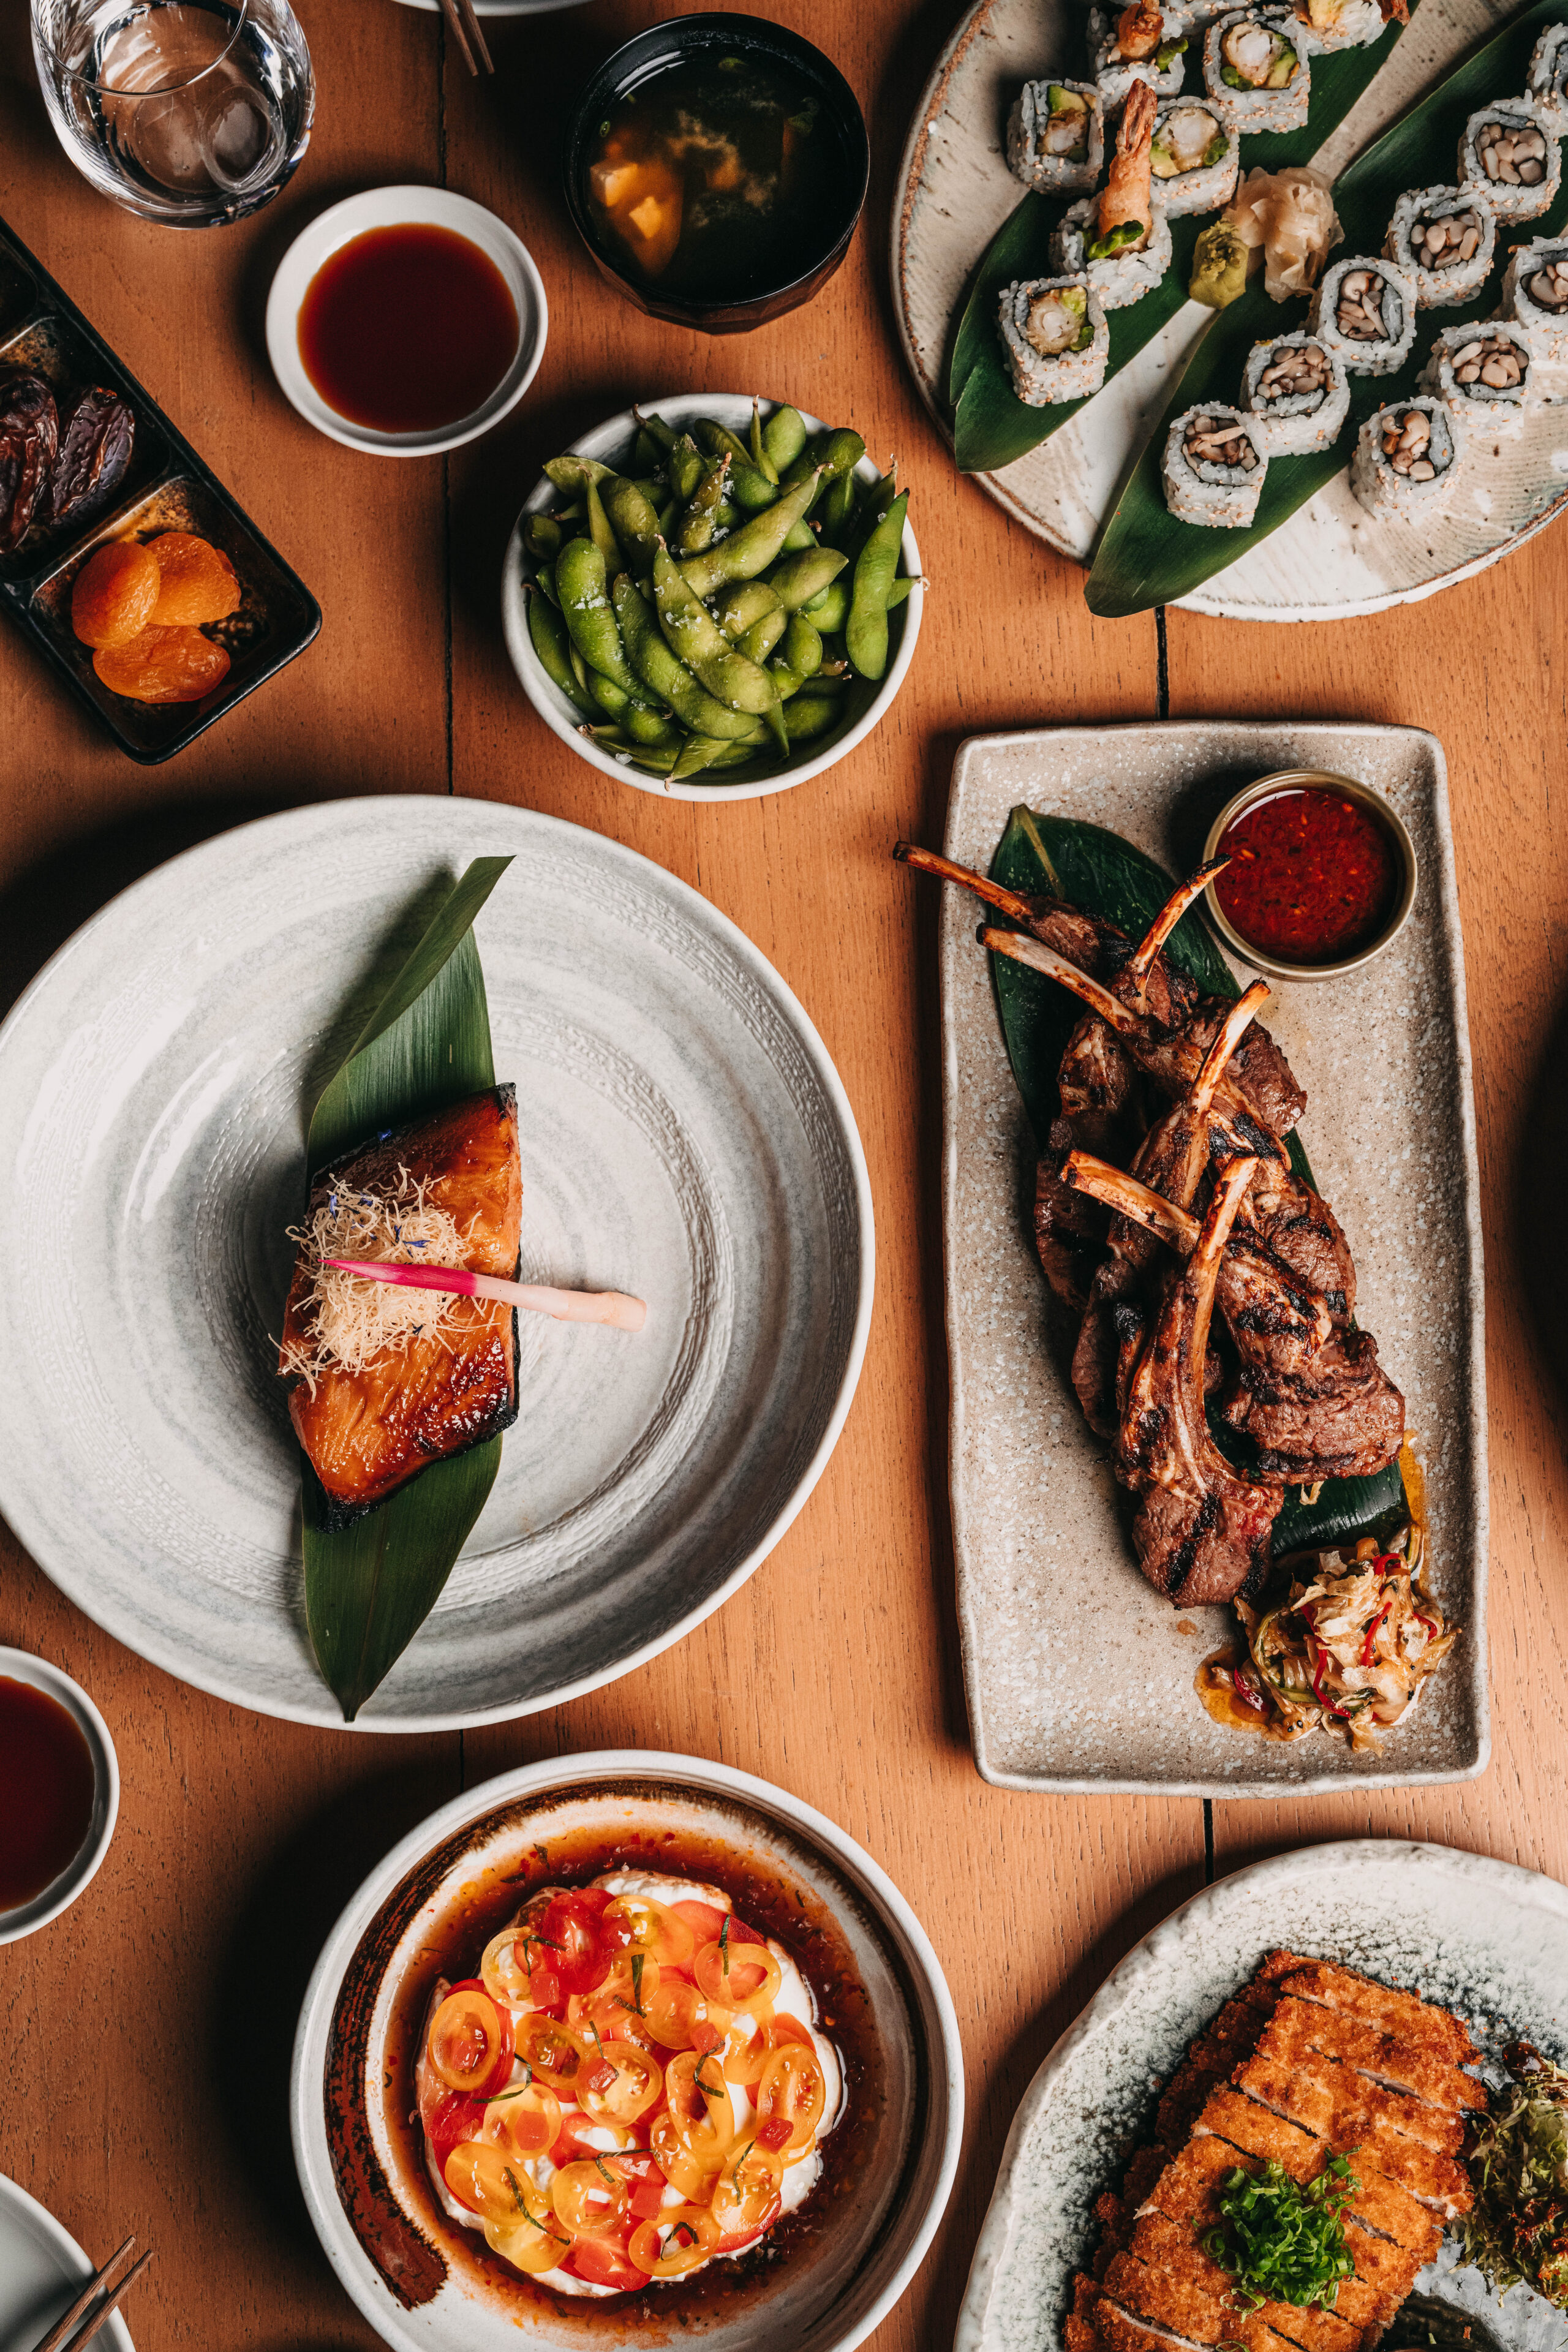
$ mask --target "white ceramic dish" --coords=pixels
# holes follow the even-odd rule
[[[1147,2136],[1156,2084],[1168,2078],[1191,2042],[1274,1948],[1338,1961],[1458,2011],[1485,2053],[1522,2034],[1561,2061],[1568,2056],[1568,1893],[1553,1880],[1512,1865],[1439,1846],[1368,1840],[1309,1847],[1245,1868],[1194,1897],[1131,1951],[1046,2060],[1017,2108],[973,2264],[954,2339],[956,2352],[1056,2352],[1073,2273],[1087,2263],[1098,2239],[1092,2200],[1119,2177],[1117,2153]],[[1416,2284],[1489,2323],[1516,2352],[1544,2352],[1562,2344],[1562,2318],[1540,2297],[1518,2288],[1501,2304],[1447,2246]]]
[[[380,187],[349,197],[325,210],[302,231],[284,255],[272,281],[266,315],[267,350],[284,396],[305,420],[342,445],[375,455],[416,457],[455,448],[485,434],[517,404],[531,382],[543,355],[548,331],[548,307],[543,283],[529,251],[508,226],[487,208],[448,190],[417,184]],[[513,362],[481,408],[451,425],[431,431],[394,434],[361,426],[331,406],[311,383],[300,355],[298,321],[306,292],[321,266],[345,244],[367,231],[412,224],[426,225],[456,232],[481,248],[500,272],[516,304],[520,339]]]
[[[50,2213],[5,2176],[0,2174],[0,2352],[31,2352],[75,2300],[98,2266]],[[96,2339],[109,2352],[133,2352],[132,2341],[121,2310],[114,2312]],[[113,2248],[106,2234],[104,2259]]]
[[[508,649],[521,684],[535,709],[561,740],[600,772],[655,794],[710,803],[747,800],[792,788],[827,772],[865,740],[884,719],[909,672],[920,630],[924,591],[917,584],[890,621],[889,666],[873,698],[859,717],[783,767],[733,782],[669,782],[619,760],[583,733],[581,714],[547,675],[532,646],[528,627],[525,585],[536,569],[522,542],[522,518],[558,503],[562,494],[542,476],[527,499],[507,551],[502,581],[502,623]],[[639,403],[676,425],[706,415],[743,437],[752,419],[752,394],[695,394]],[[572,452],[615,464],[627,460],[637,425],[629,408],[606,421],[572,445]],[[916,536],[906,521],[901,545],[902,569],[918,580],[921,569]],[[857,469],[859,478],[874,485],[883,471],[868,454]],[[822,421],[801,410],[803,420],[813,434],[822,428]]]
[[[1358,1319],[1375,1334],[1429,1473],[1429,1570],[1436,1598],[1465,1628],[1456,1650],[1383,1748],[1357,1754],[1325,1732],[1289,1746],[1224,1729],[1205,1713],[1192,1685],[1200,1663],[1235,1632],[1230,1610],[1172,1607],[1138,1572],[1103,1444],[1088,1430],[1068,1374],[1073,1334],[1047,1294],[1029,1224],[1037,1146],[1008,1063],[971,894],[945,887],[939,937],[943,1055],[943,1221],[952,1397],[950,1457],[960,1623],[972,1739],[981,1774],[999,1786],[1039,1791],[1263,1797],[1476,1778],[1489,1758],[1486,1627],[1488,1498],[1481,1225],[1462,952],[1442,751],[1431,735],[1394,726],[1206,722],[1043,730],[972,739],[956,754],[944,845],[949,857],[984,871],[1016,803],[1108,826],[1182,875],[1198,866],[1210,817],[1245,781],[1292,768],[1325,769],[1367,781],[1389,800],[1413,835],[1422,884],[1396,950],[1340,981],[1278,987],[1263,1015],[1310,1097],[1300,1131],[1319,1182],[1346,1229],[1358,1269]]]
[[[515,854],[477,925],[500,1076],[516,1082],[521,1116],[525,1277],[634,1291],[650,1305],[641,1335],[522,1318],[520,1422],[507,1433],[497,1485],[436,1611],[359,1719],[367,1728],[424,1730],[510,1717],[599,1685],[679,1638],[742,1583],[792,1522],[832,1453],[859,1374],[873,1293],[873,1216],[864,1159],[844,1089],[806,1014],[762,955],[699,895],[615,842],[503,803],[407,795],[306,808],[237,830],[171,862],[111,902],[40,973],[0,1032],[0,1215],[15,1272],[0,1301],[0,1511],[52,1578],[99,1623],[177,1676],[261,1712],[331,1726],[339,1714],[310,1658],[301,1616],[297,1454],[273,1363],[301,1194],[306,1105],[355,1035],[365,1005],[423,928],[430,888],[479,854]]]
[[[1007,168],[1001,141],[1007,110],[1022,81],[1051,70],[1077,71],[1082,15],[1075,0],[973,0],[939,59],[911,119],[892,217],[892,283],[901,342],[917,385],[944,435],[952,435],[945,381],[959,310],[980,257],[1025,191]],[[1397,520],[1372,520],[1353,499],[1343,472],[1264,542],[1180,603],[1184,608],[1234,618],[1279,620],[1342,618],[1419,600],[1488,566],[1552,520],[1568,499],[1568,411],[1560,398],[1531,415],[1517,441],[1502,439],[1481,480],[1463,485],[1444,514],[1416,529]],[[1130,460],[1164,409],[1173,382],[1213,314],[1190,301],[1089,404],[1041,446],[998,472],[973,478],[1016,520],[1064,553],[1087,562]],[[1418,10],[1382,70],[1313,162],[1333,175],[1510,13],[1489,0],[1451,0]]]
[[[67,1868],[26,1905],[0,1910],[0,1945],[19,1940],[48,1924],[74,1903],[95,1876],[110,1846],[117,1819],[120,1788],[117,1756],[109,1730],[98,1708],[69,1675],[42,1658],[15,1648],[0,1648],[0,1677],[27,1685],[49,1696],[73,1717],[87,1743],[94,1769],[94,1798],[89,1827],[81,1845]],[[6,2342],[4,2326],[0,2324],[0,2347]]]
[[[704,1760],[632,1749],[549,1759],[489,1781],[444,1807],[401,1843],[355,1894],[328,1939],[305,1997],[295,2045],[290,2102],[295,2156],[310,2214],[341,2282],[366,2318],[398,2352],[511,2352],[521,2329],[540,2352],[573,2352],[584,2343],[581,2312],[559,2316],[555,2299],[484,2268],[437,2219],[407,2117],[407,2032],[402,2015],[422,2006],[433,1945],[491,1874],[517,1873],[536,1848],[602,1825],[607,1843],[644,1826],[715,1840],[784,1884],[804,1917],[826,1916],[868,1995],[881,2093],[865,2154],[804,2242],[762,2286],[704,2314],[700,2339],[715,2352],[752,2352],[787,2343],[794,2352],[850,2352],[896,2305],[932,2241],[952,2190],[962,2134],[964,2083],[956,2015],[937,1958],[911,1908],[877,1864],[832,1822],[770,1783]],[[669,2304],[651,2295],[651,2324],[612,2305],[616,2341],[631,2347],[668,2343]]]

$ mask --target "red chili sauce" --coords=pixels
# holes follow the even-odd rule
[[[43,1892],[76,1858],[90,1829],[95,1789],[94,1763],[89,1745],[73,1716],[47,1693],[11,1677],[0,1677],[0,1911],[20,1907]]]
[[[516,305],[500,269],[479,246],[456,232],[419,223],[364,231],[328,258],[308,286],[298,321],[300,361],[314,389],[339,415],[365,428],[392,433],[440,430],[475,413],[494,392],[516,356],[521,331]]]
[[[1397,898],[1401,867],[1394,841],[1370,807],[1328,786],[1282,790],[1252,805],[1226,828],[1215,854],[1231,861],[1214,883],[1220,908],[1237,931],[1264,954],[1305,967],[1340,962],[1368,948],[1386,927]]]

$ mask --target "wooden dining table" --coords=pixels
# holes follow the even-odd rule
[[[856,88],[872,135],[871,195],[845,266],[809,307],[743,339],[711,339],[646,319],[602,282],[573,233],[559,186],[563,119],[595,61],[668,8],[610,0],[489,26],[495,79],[471,81],[432,15],[386,0],[298,0],[319,83],[306,161],[271,208],[236,228],[185,235],[140,222],[91,192],[55,142],[34,79],[22,1],[0,23],[0,208],[319,596],[325,627],[309,653],[167,765],[125,760],[16,632],[0,633],[0,1011],[81,920],[170,855],[255,816],[310,802],[380,793],[458,794],[539,809],[616,838],[685,879],[742,926],[799,995],[843,1076],[868,1160],[877,1227],[877,1297],[863,1377],[838,1447],[807,1506],[752,1581],[674,1650],[573,1704],[466,1734],[381,1738],[274,1722],[179,1684],[98,1630],[0,1529],[0,1639],[59,1662],[107,1717],[124,1777],[119,1827],[100,1875],[51,1927],[0,1951],[0,2012],[8,2026],[0,2164],[101,2260],[131,2231],[157,2252],[125,2310],[142,2352],[284,2352],[376,2340],[328,2268],[297,2187],[287,2129],[287,2071],[300,1997],[327,1928],[370,1865],[431,1810],[493,1773],[554,1754],[626,1746],[688,1751],[765,1776],[833,1817],[883,1865],[920,1913],[952,1987],[967,2063],[967,2120],[955,2195],[920,2275],[872,2340],[881,2352],[948,2344],[1011,2115],[1036,2067],[1128,1948],[1204,1885],[1263,1854],[1347,1837],[1436,1840],[1568,1878],[1568,528],[1548,529],[1489,571],[1426,602],[1335,625],[1239,625],[1173,611],[1102,624],[1086,611],[1082,577],[960,476],[902,365],[889,295],[889,217],[906,123],[960,0],[765,0],[764,12],[825,45]],[[889,861],[899,835],[939,842],[955,747],[994,729],[1204,717],[1396,721],[1431,729],[1447,754],[1465,944],[1485,1233],[1491,1505],[1490,1767],[1470,1783],[1266,1802],[1007,1794],[981,1781],[966,1736],[948,1502],[934,901]],[[830,773],[802,788],[725,807],[674,803],[598,775],[546,730],[521,692],[500,629],[502,550],[540,463],[612,411],[684,390],[756,391],[853,425],[908,483],[930,589],[915,665],[885,724]],[[266,359],[262,318],[271,273],[300,226],[346,192],[401,181],[445,184],[500,213],[536,257],[550,296],[549,345],[530,394],[500,428],[449,457],[398,461],[354,453],[313,432],[283,400]]]

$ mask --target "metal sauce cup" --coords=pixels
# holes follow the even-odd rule
[[[1225,804],[1211,827],[1203,850],[1205,863],[1217,857],[1222,838],[1236,819],[1261,802],[1287,792],[1323,789],[1362,804],[1380,822],[1403,868],[1403,881],[1388,920],[1375,939],[1349,958],[1328,963],[1296,963],[1266,953],[1237,929],[1223,911],[1213,880],[1205,891],[1208,917],[1225,945],[1251,968],[1269,978],[1297,982],[1338,980],[1360,970],[1389,946],[1405,924],[1414,905],[1418,877],[1416,853],[1409,831],[1388,800],[1366,783],[1334,772],[1301,769],[1276,772],[1251,783]]]

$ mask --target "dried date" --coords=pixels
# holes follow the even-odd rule
[[[45,501],[58,446],[59,419],[50,386],[37,374],[21,373],[0,383],[0,554],[10,554],[25,538],[41,501]]]
[[[102,387],[88,387],[74,396],[62,419],[49,498],[50,519],[57,523],[81,515],[89,504],[105,502],[129,469],[134,446],[134,416],[127,402],[119,394]]]

